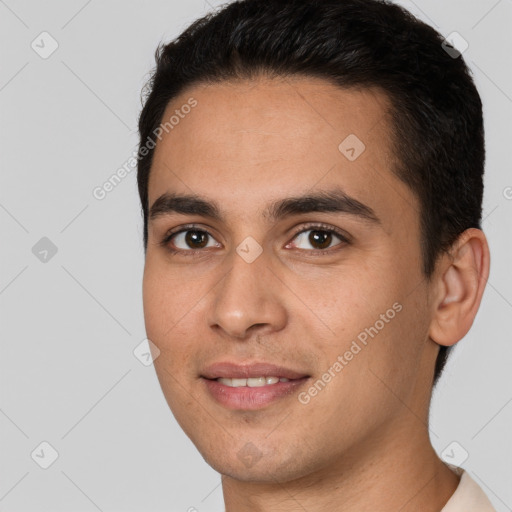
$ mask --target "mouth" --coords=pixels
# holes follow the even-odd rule
[[[248,380],[252,379],[271,378],[294,380],[310,376],[305,372],[281,366],[270,363],[262,362],[238,363],[226,361],[215,363],[210,365],[203,370],[201,377],[213,380],[221,378],[234,380],[239,379],[244,379]]]
[[[305,373],[288,368],[266,363],[239,364],[228,362],[221,362],[207,367],[200,376],[204,383],[209,396],[222,406],[232,410],[253,410],[260,409],[291,395],[300,387],[304,386],[311,376]]]
[[[254,377],[246,379],[244,378],[218,378],[214,380],[223,384],[230,387],[262,387],[268,385],[273,385],[279,382],[288,382],[296,379],[290,379],[283,377],[269,376],[267,377],[263,376],[258,377]]]

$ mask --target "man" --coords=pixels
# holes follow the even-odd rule
[[[489,248],[480,228],[484,150],[481,101],[462,58],[433,30],[394,4],[375,0],[241,0],[193,24],[177,40],[157,49],[157,63],[141,115],[138,181],[144,219],[145,268],[143,288],[146,329],[156,357],[155,366],[161,387],[175,418],[208,463],[221,474],[226,512],[274,510],[413,512],[492,511],[492,505],[468,474],[442,463],[429,441],[428,412],[432,388],[442,371],[449,349],[467,333],[476,315],[489,272]]]

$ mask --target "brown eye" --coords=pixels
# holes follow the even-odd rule
[[[209,235],[203,231],[196,231],[190,230],[186,232],[185,238],[185,242],[189,245],[188,246],[194,249],[201,248],[205,247],[207,245],[208,237]]]
[[[163,245],[167,246],[170,250],[173,249],[184,252],[190,252],[194,250],[199,250],[212,247],[220,247],[221,244],[217,243],[213,237],[206,231],[197,229],[182,229],[182,230],[172,234],[164,239]]]
[[[330,229],[321,229],[317,228],[315,229],[306,229],[297,234],[294,239],[293,244],[296,248],[321,251],[344,243],[348,243],[348,240],[343,236]]]
[[[315,231],[311,230],[308,239],[309,243],[316,248],[320,249],[324,249],[330,246],[332,239],[332,233],[325,231]]]

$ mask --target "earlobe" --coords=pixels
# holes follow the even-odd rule
[[[454,244],[447,255],[443,256],[440,265],[439,275],[436,277],[438,294],[433,307],[433,317],[431,322],[429,334],[431,339],[439,345],[450,346],[462,339],[469,330],[477,313],[489,274],[490,258],[489,250],[486,238],[482,231],[474,227],[463,232]]]

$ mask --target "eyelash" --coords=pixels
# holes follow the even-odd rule
[[[305,251],[313,253],[316,255],[321,255],[330,253],[341,245],[350,243],[348,237],[339,230],[327,225],[319,223],[312,224],[308,224],[295,232],[291,239],[292,242],[300,233],[311,231],[319,231],[335,235],[342,241],[329,249],[314,249],[310,250],[302,249],[298,249],[301,251]],[[187,256],[195,256],[204,251],[201,249],[194,250],[194,249],[185,250],[179,249],[173,249],[169,244],[173,237],[181,233],[189,231],[198,231],[206,234],[210,237],[214,238],[208,231],[195,224],[190,224],[182,227],[178,230],[168,232],[159,244],[172,254],[183,254]]]

